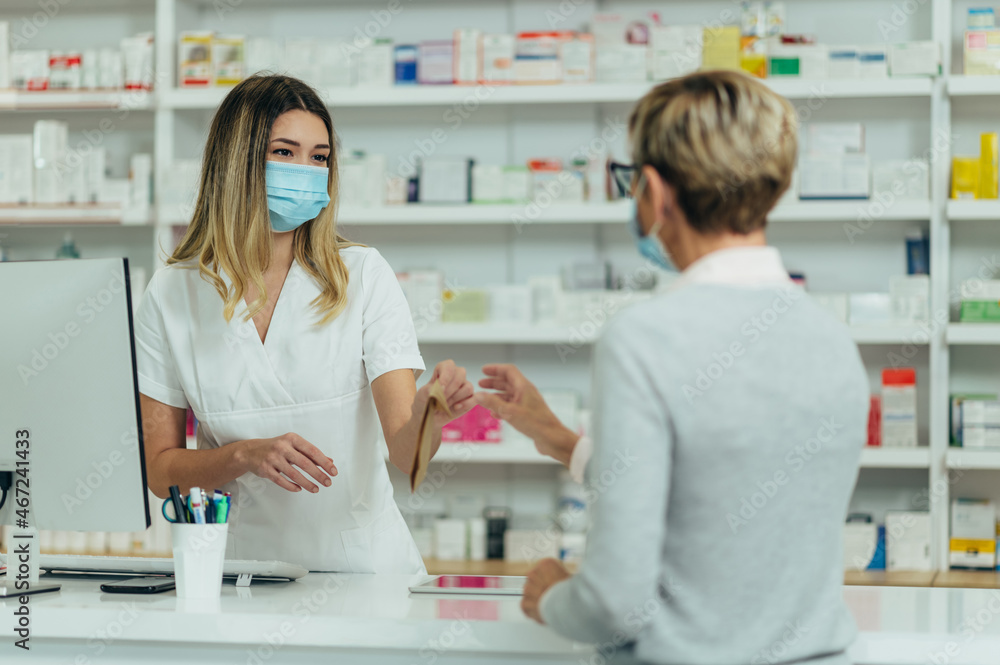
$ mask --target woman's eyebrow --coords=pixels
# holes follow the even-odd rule
[[[272,143],[276,142],[285,143],[297,147],[301,147],[301,144],[298,142],[290,139],[284,138],[276,138],[271,140]],[[324,143],[322,144],[316,144],[314,149],[328,149],[330,148],[329,144]]]

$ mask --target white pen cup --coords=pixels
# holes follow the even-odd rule
[[[176,590],[176,595],[181,598],[203,599],[220,597],[227,536],[228,524],[207,524],[173,523],[171,527]]]

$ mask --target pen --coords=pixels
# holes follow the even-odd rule
[[[220,522],[223,523],[228,523],[228,515],[230,510],[231,504],[231,494],[227,492],[224,496],[224,504],[222,510],[222,516]]]
[[[225,523],[226,514],[225,509],[226,498],[220,490],[215,490],[214,495],[214,501],[216,513],[215,518],[215,523]]]
[[[196,524],[206,524],[205,512],[205,508],[201,491],[199,487],[191,487],[190,494],[191,510]]]
[[[188,521],[186,508],[177,485],[173,485],[169,489],[171,500],[173,504],[177,521],[181,523],[185,523]]]
[[[206,523],[211,524],[215,523],[216,513],[213,500],[207,493],[203,493],[205,511],[206,519]]]

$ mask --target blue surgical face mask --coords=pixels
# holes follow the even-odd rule
[[[328,168],[266,161],[265,177],[271,228],[277,232],[286,232],[294,230],[306,222],[315,218],[331,201],[328,191]]]
[[[646,182],[641,179],[634,196],[630,198],[630,208],[629,227],[634,239],[639,253],[658,267],[665,271],[674,273],[678,272],[657,233],[661,224],[656,224],[649,234],[643,235],[638,212],[638,201]]]

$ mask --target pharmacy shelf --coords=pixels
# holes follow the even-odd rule
[[[973,76],[955,75],[949,77],[947,84],[948,93],[954,97],[977,96],[991,96],[1000,95],[1000,76]]]
[[[947,343],[954,345],[989,345],[1000,344],[1000,324],[982,323],[957,323],[947,325]]]
[[[0,225],[132,225],[145,226],[152,222],[148,219],[134,219],[126,216],[119,206],[95,205],[70,205],[42,205],[14,206],[0,205]]]
[[[429,344],[563,344],[578,346],[594,343],[599,337],[599,332],[591,325],[581,323],[575,326],[530,326],[511,324],[473,323],[456,323],[434,324],[418,331],[419,342]],[[858,326],[851,329],[853,339],[856,343],[864,345],[900,344],[927,345],[928,339],[926,328],[919,326]]]
[[[556,104],[635,103],[655,84],[649,83],[596,83],[592,84],[532,85],[424,85],[330,88],[320,91],[328,104],[336,108],[360,107],[452,106],[471,110],[481,105],[524,104]],[[764,79],[774,91],[790,99],[871,98],[902,97],[930,97],[933,82],[928,78],[872,79],[789,79]],[[218,106],[230,88],[174,89],[161,90],[158,102],[162,109],[212,109]]]
[[[947,204],[947,218],[952,221],[991,221],[1000,222],[1000,200],[949,200]]]
[[[49,91],[31,92],[7,90],[0,92],[0,111],[41,110],[83,110],[124,109],[142,111],[152,110],[156,107],[154,94],[146,91]]]
[[[905,448],[865,447],[862,451],[860,467],[867,468],[927,469],[930,465],[930,451],[928,447]]]
[[[623,224],[628,221],[629,207],[626,202],[606,203],[554,203],[547,205],[532,203],[504,205],[494,204],[466,204],[446,205],[414,204],[374,207],[343,207],[338,214],[338,222],[347,226],[388,225],[494,225],[512,224],[519,230],[535,224]],[[871,215],[868,201],[811,201],[779,204],[768,217],[771,223],[854,222],[862,215]],[[875,216],[884,221],[918,221],[930,219],[930,203],[921,201],[899,201]],[[178,209],[162,209],[163,224],[186,225],[189,219]]]
[[[949,469],[967,469],[1000,470],[1000,449],[968,449],[957,447],[950,447],[947,452],[946,462]]]

